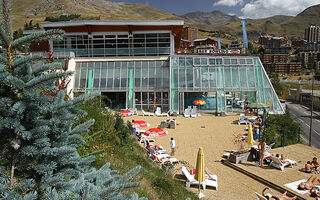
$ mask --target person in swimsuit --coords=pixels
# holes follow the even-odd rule
[[[269,192],[273,193],[270,189],[271,188],[267,187],[262,190],[262,194],[266,199],[271,200],[293,200],[297,199],[297,196],[291,197],[287,197],[286,194],[287,192],[282,193],[284,194],[279,194],[275,195],[275,194],[266,193],[264,192],[268,189],[271,191]]]
[[[306,165],[305,163],[305,172],[307,173],[311,173],[312,171],[312,166],[310,161],[307,161]]]
[[[317,172],[315,173],[320,173],[320,169],[318,161],[317,163],[317,159],[315,156],[311,162],[312,166],[313,164],[313,168],[314,170],[313,171]]]
[[[264,137],[258,145],[259,153],[259,166],[261,167],[263,166],[263,162],[265,153],[266,144],[266,140]]]
[[[316,183],[320,183],[320,179],[317,177],[313,175],[305,182],[302,182],[299,184],[297,189],[302,190],[310,190],[314,188]]]

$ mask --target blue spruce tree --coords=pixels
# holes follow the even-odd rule
[[[139,199],[138,195],[134,193],[122,192],[138,187],[139,183],[131,183],[130,179],[139,172],[140,166],[123,175],[119,175],[118,172],[110,169],[110,164],[106,164],[98,170],[89,167],[95,157],[80,157],[76,148],[84,142],[81,135],[87,132],[89,127],[93,124],[95,120],[90,120],[74,127],[75,122],[86,113],[73,107],[96,95],[84,95],[65,102],[65,91],[60,91],[56,97],[45,94],[59,90],[53,83],[58,79],[69,75],[72,73],[62,71],[59,63],[43,64],[39,67],[32,67],[32,63],[44,60],[39,56],[24,55],[16,55],[16,50],[23,45],[28,46],[31,42],[44,41],[51,39],[61,39],[63,34],[62,30],[54,30],[39,32],[13,40],[10,12],[10,0],[2,0],[2,22],[0,28],[0,43],[2,50],[0,57],[0,199],[50,199],[54,200],[61,199]]]

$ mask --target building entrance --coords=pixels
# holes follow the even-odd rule
[[[161,107],[162,111],[168,111],[169,109],[169,92],[135,92],[135,107],[139,110],[143,109],[144,110],[153,112],[156,108],[154,107]]]
[[[105,92],[100,94],[102,95],[100,96],[104,97],[103,100],[107,106],[111,109],[125,109],[126,107],[126,92]]]

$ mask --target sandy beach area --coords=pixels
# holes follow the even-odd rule
[[[233,169],[226,166],[221,163],[222,155],[229,151],[238,148],[233,142],[235,134],[246,133],[246,125],[238,125],[237,122],[239,115],[233,115],[222,117],[218,117],[211,114],[201,114],[201,116],[194,118],[185,118],[182,116],[178,116],[177,119],[180,123],[175,129],[166,129],[170,132],[167,136],[156,138],[155,144],[162,145],[166,150],[170,152],[170,138],[173,137],[175,139],[177,147],[175,157],[182,161],[187,162],[190,166],[195,168],[197,154],[199,147],[203,147],[204,153],[205,167],[218,176],[218,180],[219,190],[217,191],[213,188],[209,188],[202,192],[206,195],[204,199],[227,199],[239,200],[258,199],[254,192],[261,192],[265,185]],[[315,155],[320,155],[319,150],[300,144],[272,150],[270,152],[282,153],[286,154],[289,158],[300,162],[293,168],[283,171],[271,167],[263,168],[259,168],[254,162],[239,164],[237,165],[249,171],[253,172],[270,181],[281,184],[281,185],[308,177],[309,175],[297,170],[302,168],[311,153],[310,159]],[[150,128],[158,127],[162,120],[168,119],[174,117],[145,117],[136,115],[124,118],[126,120],[144,120],[151,124]],[[175,177],[178,179],[181,175],[181,164],[177,164]],[[303,155],[299,155],[296,151],[304,151],[305,147],[309,151]],[[197,186],[189,188],[194,192],[198,191]],[[180,183],[185,185],[185,180]]]

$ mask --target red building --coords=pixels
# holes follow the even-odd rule
[[[197,39],[197,33],[198,29],[196,28],[188,27],[184,27],[182,30],[182,39],[191,41],[192,42]]]

